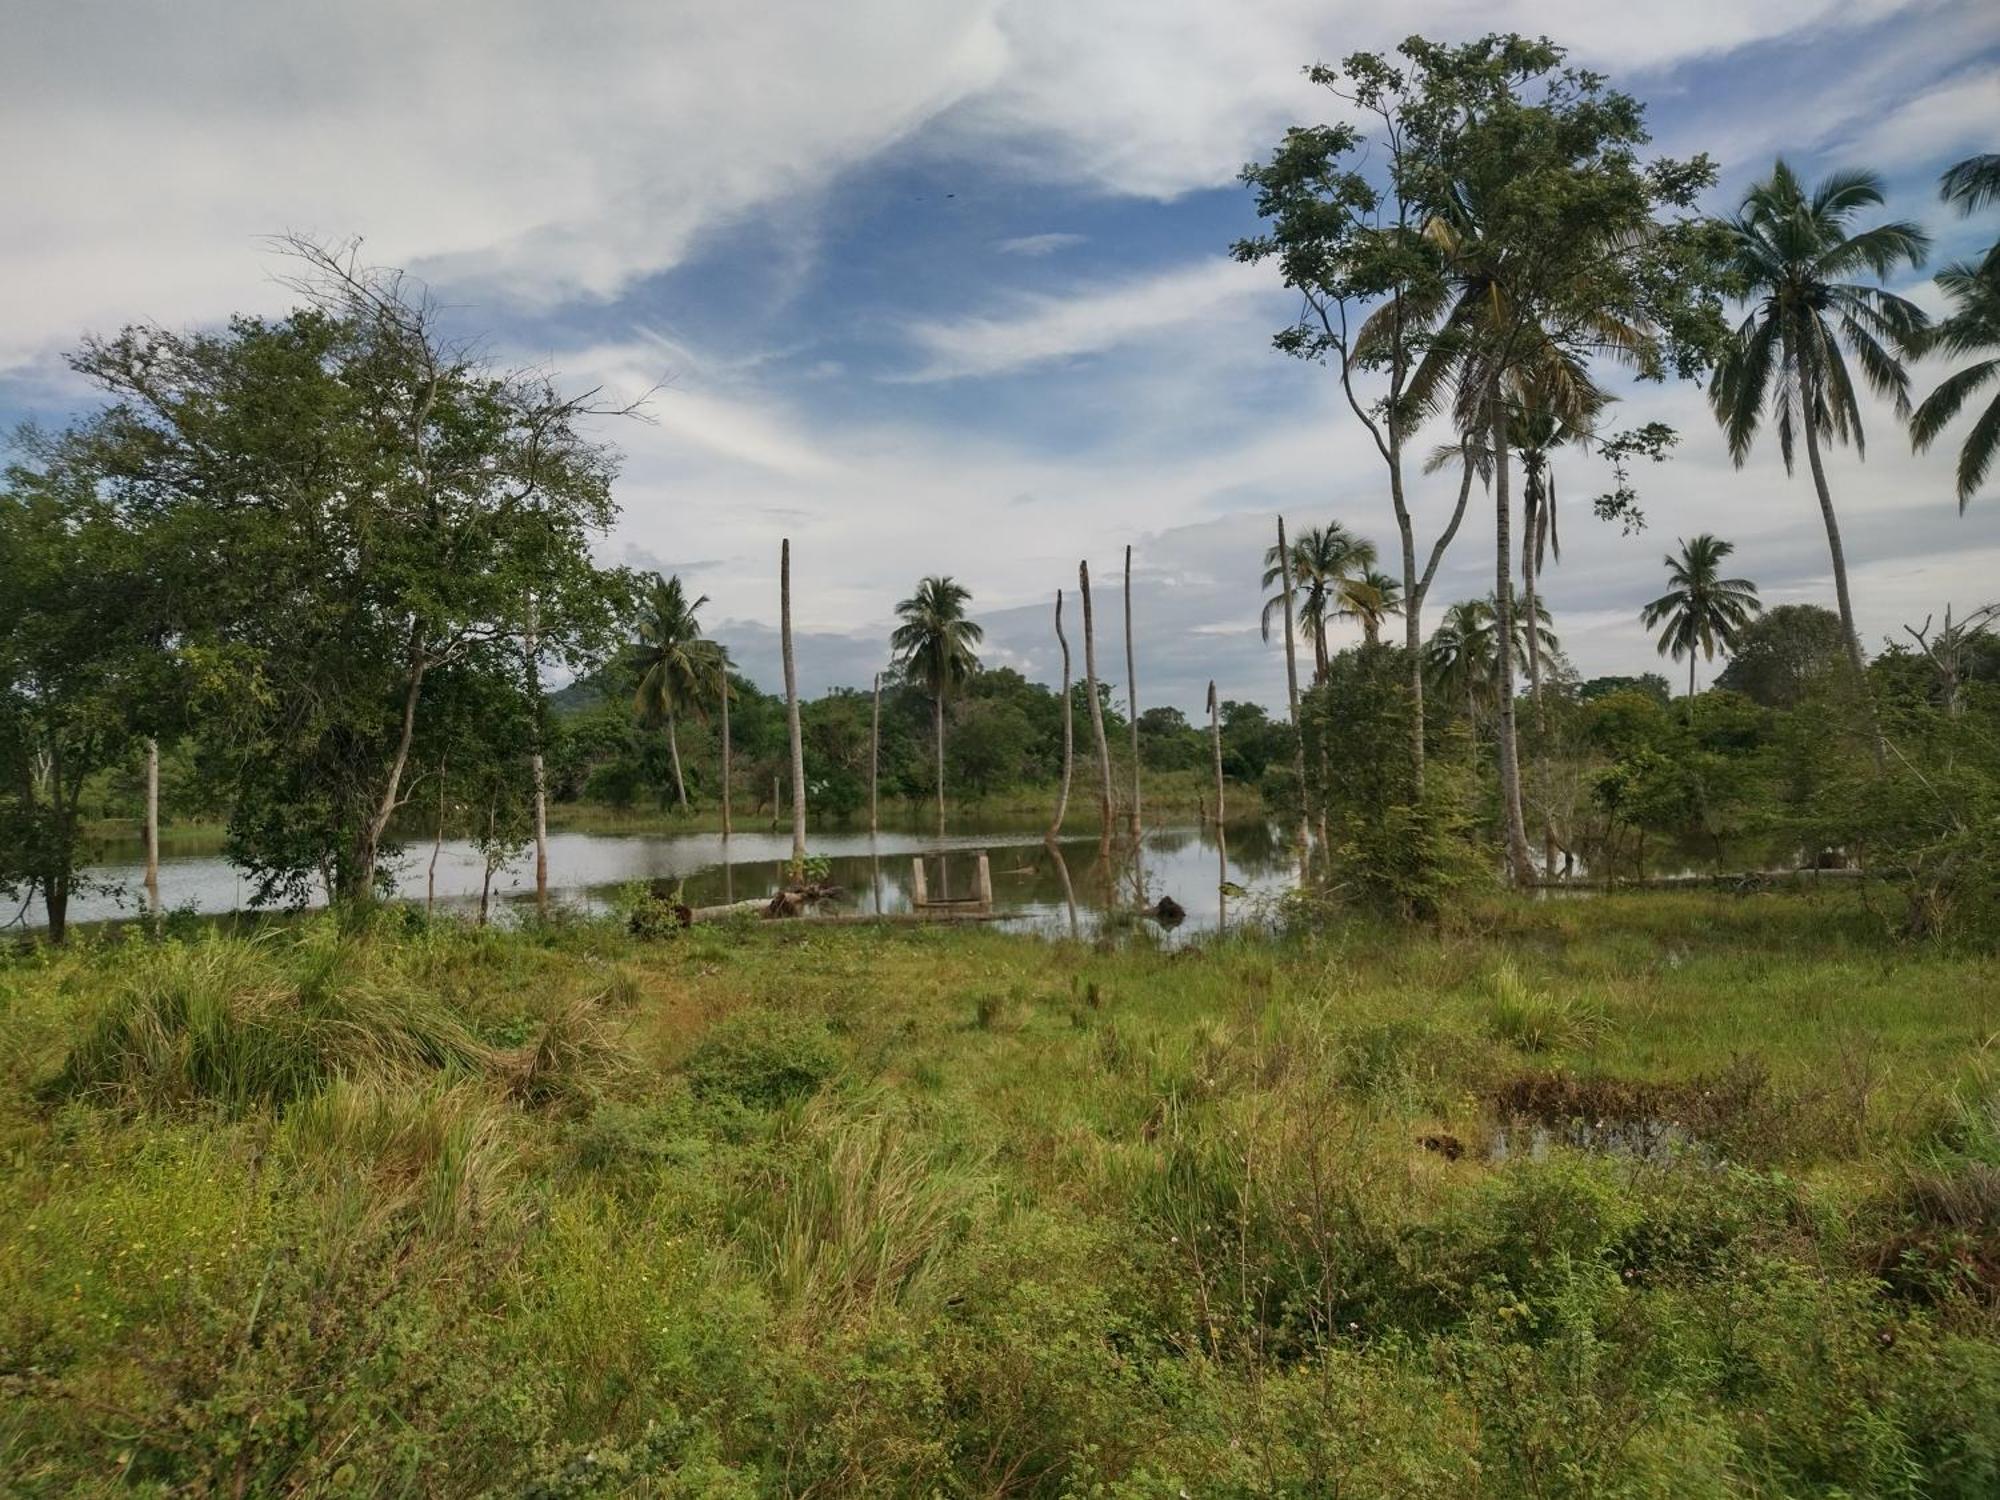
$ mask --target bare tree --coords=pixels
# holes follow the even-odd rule
[[[1227,886],[1228,872],[1226,833],[1226,808],[1218,692],[1212,678],[1208,684],[1206,705],[1211,716],[1211,736],[1215,790],[1216,794],[1215,826],[1218,851],[1218,926],[1226,920],[1226,898],[1222,889]]]
[[[805,827],[805,791],[799,699],[797,690],[792,623],[790,551],[788,538],[781,542],[781,649],[786,696],[791,770],[791,791],[792,867],[795,876],[802,873],[806,856]]]
[[[1303,850],[1310,838],[1303,740],[1300,712],[1297,670],[1293,586],[1289,551],[1283,518],[1277,520],[1277,540],[1284,604],[1283,612],[1289,712],[1294,742],[1294,767],[1300,801],[1299,842]]]
[[[869,830],[872,837],[878,830],[879,737],[880,733],[881,699],[881,673],[874,673],[871,722],[869,773]]]
[[[1937,671],[1948,714],[1955,718],[1963,714],[1963,678],[1972,644],[2000,618],[2000,602],[1981,607],[1962,620],[1954,622],[1952,606],[1947,604],[1941,629],[1932,636],[1932,616],[1927,615],[1922,628],[1903,627],[1909,635]]]
[[[1062,662],[1061,687],[1062,741],[1062,767],[1058,800],[1045,840],[1052,845],[1060,833],[1065,816],[1073,778],[1073,719],[1070,651],[1062,627],[1063,594],[1059,588],[1056,595],[1054,615],[1055,633],[1061,650]]]
[[[720,695],[721,773],[721,794],[722,836],[726,839],[732,835],[732,747],[730,721],[730,702],[732,690],[728,674],[728,661],[725,653],[717,661],[717,672]]]
[[[144,831],[145,847],[145,886],[148,896],[148,912],[156,915],[160,908],[159,883],[159,754],[158,740],[149,736],[146,740],[146,782]]]
[[[1093,612],[1087,561],[1079,561],[1079,588],[1083,617],[1087,697],[1099,769],[1101,826],[1100,847],[1108,850],[1113,824],[1112,776],[1095,665]]]
[[[1136,846],[1141,834],[1141,766],[1140,762],[1139,705],[1137,695],[1135,649],[1132,610],[1132,548],[1128,544],[1125,549],[1124,592],[1124,621],[1127,671],[1129,735],[1132,759],[1132,792],[1129,813],[1129,833]]]

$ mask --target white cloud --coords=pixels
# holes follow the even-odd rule
[[[1272,280],[1266,271],[1219,257],[1132,280],[1093,288],[1068,296],[1027,295],[1007,313],[915,322],[906,329],[908,338],[926,355],[926,364],[905,378],[920,381],[999,375],[1110,349],[1189,324],[1229,315],[1257,300],[1273,299]]]
[[[1064,232],[1047,232],[1002,240],[994,248],[1000,253],[1035,258],[1043,257],[1060,250],[1084,243],[1087,237],[1081,234]]]

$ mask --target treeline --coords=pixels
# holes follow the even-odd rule
[[[1881,649],[1867,665],[1866,690],[1892,753],[1886,769],[1875,764],[1872,736],[1850,673],[1844,627],[1833,610],[1787,604],[1747,624],[1712,689],[1675,696],[1661,674],[1577,680],[1553,636],[1546,643],[1540,691],[1518,702],[1525,820],[1535,845],[1534,881],[1611,880],[1687,872],[1732,875],[1796,866],[1864,870],[1890,892],[1883,921],[1908,935],[1989,938],[2000,928],[2000,642],[1986,612],[1968,622],[1926,622]],[[1265,782],[1272,805],[1321,818],[1331,877],[1350,897],[1409,915],[1437,915],[1468,886],[1497,880],[1491,853],[1504,818],[1495,752],[1500,728],[1490,658],[1464,681],[1440,680],[1438,653],[1431,654],[1432,710],[1424,718],[1429,786],[1422,797],[1413,789],[1404,738],[1415,720],[1403,648],[1370,643],[1333,655],[1326,676],[1303,699],[1308,772],[1304,795],[1287,798],[1282,769]]]
[[[1009,667],[987,667],[971,675],[947,704],[946,781],[951,797],[974,804],[1019,793],[1051,798],[1062,767],[1061,695]],[[669,808],[677,799],[665,732],[634,713],[624,676],[614,664],[555,696],[550,719],[550,795],[558,802],[581,802],[621,809]],[[816,817],[853,818],[866,811],[873,698],[869,690],[842,688],[801,702],[801,731],[811,809]],[[933,704],[928,688],[899,674],[883,680],[878,794],[885,809],[912,810],[935,795]],[[737,808],[769,813],[786,794],[787,740],[784,698],[731,671],[732,788]],[[1290,727],[1256,703],[1228,700],[1221,707],[1224,769],[1231,782],[1256,787],[1274,763],[1290,760]],[[1194,726],[1178,707],[1143,708],[1138,721],[1141,766],[1148,772],[1196,772],[1210,765],[1208,729]],[[677,732],[690,805],[697,811],[715,809],[721,798],[719,717],[713,707],[679,722]],[[1119,787],[1129,784],[1128,720],[1115,704],[1113,683],[1099,683],[1099,696]],[[1188,779],[1170,784],[1191,815],[1199,808],[1200,790]],[[1087,721],[1086,688],[1079,682],[1071,688],[1073,724]],[[1072,815],[1087,822],[1095,808],[1087,797],[1072,806]],[[1164,795],[1149,782],[1149,799]]]

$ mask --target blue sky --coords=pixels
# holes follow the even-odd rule
[[[0,233],[0,421],[59,422],[92,399],[62,369],[61,349],[133,318],[192,324],[283,304],[258,236],[285,229],[364,238],[370,258],[411,268],[505,357],[548,364],[567,383],[636,392],[663,380],[648,421],[607,429],[627,458],[607,560],[680,571],[710,600],[706,623],[773,685],[777,544],[793,538],[804,686],[862,682],[885,661],[891,609],[922,573],[947,571],[972,587],[994,660],[1053,675],[1048,605],[1084,557],[1107,587],[1134,545],[1142,700],[1196,708],[1212,675],[1226,696],[1279,700],[1283,662],[1257,634],[1259,557],[1280,511],[1297,526],[1336,518],[1385,544],[1394,536],[1380,470],[1325,374],[1269,349],[1291,306],[1268,274],[1225,258],[1254,220],[1234,172],[1290,124],[1324,119],[1332,102],[1302,81],[1301,66],[1416,31],[1446,39],[1500,26],[1547,34],[1648,102],[1659,149],[1719,160],[1718,210],[1781,150],[1808,172],[1865,163],[1889,177],[1892,212],[1929,223],[1945,257],[1993,239],[2000,225],[1949,219],[1932,190],[1945,163],[2000,144],[2000,12],[1989,4],[1706,0],[1672,6],[1416,3],[1395,9],[1281,0],[857,0],[841,5],[606,4],[576,11],[517,0],[407,7],[371,0],[315,11],[214,1],[58,7],[0,0],[0,183],[11,211]],[[1546,584],[1570,656],[1586,675],[1657,665],[1635,618],[1675,537],[1709,529],[1730,537],[1770,602],[1831,601],[1823,534],[1806,480],[1788,481],[1772,452],[1733,472],[1696,389],[1628,390],[1624,416],[1681,428],[1677,458],[1639,475],[1651,528],[1634,538],[1594,524],[1584,503],[1604,482],[1587,459],[1566,460],[1565,561]],[[1872,644],[1928,612],[2000,595],[2000,494],[1956,513],[1946,450],[1915,458],[1882,409],[1865,466],[1844,453],[1833,464],[1864,633]],[[1490,516],[1475,509],[1440,578],[1435,604],[1490,587]],[[1447,505],[1436,480],[1418,500],[1420,527]]]

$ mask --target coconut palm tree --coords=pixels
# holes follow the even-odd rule
[[[1823,441],[1849,442],[1865,458],[1865,439],[1848,354],[1870,387],[1891,400],[1899,417],[1909,417],[1908,374],[1898,354],[1922,338],[1926,316],[1912,303],[1878,286],[1848,279],[1862,272],[1884,279],[1900,265],[1920,266],[1930,244],[1924,231],[1912,222],[1892,221],[1856,229],[1855,216],[1884,202],[1881,179],[1871,172],[1850,170],[1831,174],[1810,191],[1781,158],[1769,178],[1750,187],[1735,217],[1724,224],[1731,270],[1751,305],[1712,376],[1709,397],[1736,466],[1744,466],[1766,414],[1774,424],[1787,473],[1792,473],[1801,434],[1825,529],[1849,661],[1879,762],[1886,754],[1870,701],[1841,538],[1822,453]]]
[[[892,633],[891,644],[907,676],[927,689],[933,701],[938,825],[942,834],[945,820],[945,699],[978,670],[979,662],[973,648],[983,640],[983,629],[964,615],[972,596],[968,590],[946,575],[923,578],[914,594],[897,605],[896,612],[902,622]]]
[[[677,717],[684,712],[705,720],[707,704],[712,697],[716,665],[712,645],[702,639],[697,611],[709,601],[705,595],[689,601],[678,575],[666,579],[655,573],[645,597],[638,641],[631,651],[639,678],[633,707],[644,724],[665,726],[678,806],[685,812],[688,804],[677,738]]]
[[[1385,620],[1402,612],[1402,585],[1400,580],[1373,567],[1368,567],[1354,577],[1342,581],[1339,592],[1340,602],[1337,613],[1340,617],[1356,619],[1362,626],[1367,645],[1379,645],[1381,628]]]
[[[1309,634],[1314,646],[1314,681],[1323,681],[1330,665],[1326,631],[1330,621],[1345,613],[1342,602],[1343,588],[1376,566],[1377,554],[1374,543],[1356,536],[1336,520],[1323,527],[1308,528],[1291,541],[1289,562],[1296,626]],[[1266,599],[1259,622],[1264,641],[1270,641],[1274,623],[1283,615],[1283,595],[1273,595]],[[1267,589],[1281,583],[1286,570],[1275,545],[1266,549],[1262,586]]]
[[[1461,601],[1446,608],[1424,649],[1424,669],[1428,682],[1442,697],[1462,699],[1475,726],[1484,707],[1497,702],[1500,693],[1498,614],[1492,596]],[[1535,638],[1538,651],[1552,655],[1561,648],[1546,604],[1537,600]],[[1511,620],[1513,653],[1517,658],[1526,654],[1528,639],[1526,604]]]
[[[1981,389],[1991,383],[1996,386],[1960,448],[1956,474],[1957,495],[1961,512],[1985,479],[2000,448],[2000,243],[1995,243],[1978,263],[1954,262],[1938,274],[1936,282],[1953,304],[1953,311],[1929,330],[1924,341],[1925,352],[1973,358],[1971,363],[1947,376],[1916,410],[1911,423],[1913,443],[1919,451],[1927,449]],[[1961,161],[1943,175],[1940,194],[1966,214],[2000,200],[2000,154],[1988,154]]]
[[[1712,661],[1718,650],[1732,650],[1738,634],[1762,608],[1753,580],[1720,577],[1721,564],[1734,550],[1734,544],[1705,533],[1681,542],[1680,555],[1664,557],[1671,587],[1669,592],[1643,606],[1640,617],[1647,630],[1660,629],[1658,651],[1676,660],[1687,657],[1689,720],[1692,724],[1697,654]]]
[[[1983,208],[2000,202],[2000,153],[1984,153],[1967,158],[1950,167],[1940,178],[1940,196],[1955,206],[1962,216],[1969,216]],[[1984,254],[1981,265],[1988,273],[2000,272],[2000,242],[1996,242]]]

